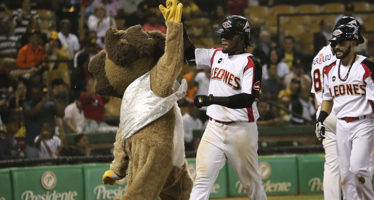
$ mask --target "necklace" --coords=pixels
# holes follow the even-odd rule
[[[354,62],[355,62],[357,56],[355,55],[354,59],[353,59],[351,64],[344,78],[341,78],[340,74],[341,74],[340,72],[341,60],[340,60],[338,68],[338,76],[341,81],[346,81],[349,75],[349,74]]]

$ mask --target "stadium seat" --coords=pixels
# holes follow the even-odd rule
[[[323,10],[322,9],[319,5],[315,4],[302,4],[298,6],[297,5],[296,10],[300,13],[319,13]]]
[[[249,6],[245,11],[245,13],[246,15],[251,17],[252,19],[252,17],[261,18],[265,16],[269,15],[269,8],[266,6]]]
[[[296,12],[295,9],[295,7],[291,5],[277,5],[273,6],[271,10],[274,15],[283,14],[292,14]]]
[[[285,36],[286,35],[291,35],[297,37],[302,34],[306,32],[305,31],[304,25],[300,24],[283,24],[281,28]]]
[[[269,16],[264,16],[264,24],[270,26],[276,26],[277,24],[277,16],[275,15],[267,15]]]
[[[327,4],[323,4],[322,9],[323,7],[323,12],[343,12],[344,10],[344,4],[340,3],[325,3]]]
[[[312,21],[310,16],[304,15],[306,16],[292,16],[288,17],[290,18],[290,23],[293,24],[302,24],[309,25],[311,22]]]
[[[365,2],[353,2],[354,7],[354,11],[356,12],[367,11],[373,11],[373,5],[369,4],[371,3]]]
[[[314,49],[313,42],[313,33],[315,32],[309,31],[305,31],[305,32],[299,35],[298,38],[298,43],[300,44],[300,48],[304,51],[302,52],[308,54],[313,54]]]

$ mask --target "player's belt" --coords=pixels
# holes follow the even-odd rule
[[[338,118],[341,120],[345,120],[347,123],[355,121],[362,119],[370,118],[374,115],[362,115],[364,116],[354,117],[348,117]]]
[[[226,125],[230,124],[235,123],[235,121],[231,121],[225,122],[227,121],[222,121],[216,120],[210,117],[209,120],[214,121],[218,123],[220,123]]]

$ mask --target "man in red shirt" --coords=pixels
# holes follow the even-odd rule
[[[104,116],[105,112],[104,105],[105,103],[101,96],[96,94],[95,88],[96,82],[96,80],[92,79],[90,79],[87,83],[86,89],[87,91],[82,93],[80,97],[81,103],[85,118],[89,120],[93,120],[97,122],[103,122],[104,120]]]
[[[24,46],[20,49],[18,53],[16,62],[16,66],[21,69],[28,69],[33,67],[39,64],[40,61],[45,59],[45,53],[44,48],[41,44],[41,34],[38,32],[32,32],[30,36],[29,37],[29,43]]]

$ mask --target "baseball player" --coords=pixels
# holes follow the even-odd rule
[[[324,175],[323,177],[324,195],[324,199],[331,200],[341,200],[340,181],[339,170],[337,158],[336,141],[336,117],[333,112],[324,120],[325,130],[325,134],[321,135],[317,134],[318,141],[323,139],[322,143],[325,151]],[[333,53],[330,44],[322,48],[313,59],[311,73],[312,81],[313,85],[312,86],[311,93],[314,93],[315,98],[314,98],[317,111],[317,117],[319,113],[322,101],[323,81],[323,67],[336,61],[336,57]]]
[[[220,170],[225,164],[228,159],[250,199],[259,200],[266,200],[267,198],[262,185],[261,178],[258,171],[258,132],[256,122],[259,116],[256,105],[255,99],[258,97],[261,83],[262,71],[260,66],[255,61],[251,54],[245,51],[249,44],[250,30],[250,25],[247,19],[241,16],[233,15],[226,18],[218,32],[221,38],[222,48],[216,49],[205,49],[197,48],[195,51],[195,58],[197,67],[210,67],[211,74],[209,88],[209,96],[199,95],[195,97],[194,102],[197,107],[207,106],[207,114],[210,118],[198,148],[196,162],[196,177],[190,198],[192,200],[207,200],[211,189],[218,175]]]
[[[372,180],[370,168],[370,155],[374,140],[374,117],[373,119],[374,106],[373,102],[374,98],[374,63],[363,56],[355,54],[354,47],[364,41],[361,35],[361,24],[356,20],[351,20],[345,17],[346,22],[334,28],[333,35],[330,40],[333,51],[337,57],[337,61],[325,67],[323,71],[324,77],[323,95],[322,99],[321,110],[316,125],[316,134],[322,137],[325,133],[324,121],[331,111],[334,104],[334,112],[337,118],[336,131],[338,160],[344,200],[369,200],[374,199],[374,192],[372,188]]]

